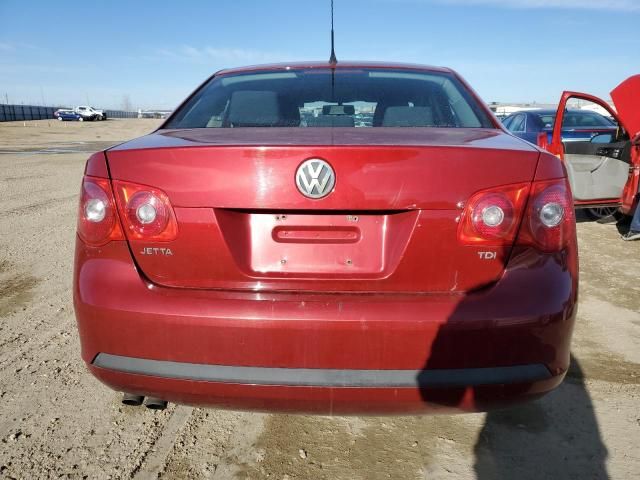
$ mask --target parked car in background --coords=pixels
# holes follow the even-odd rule
[[[605,133],[614,133],[617,129],[617,125],[610,119],[596,112],[585,110],[570,109],[565,111],[564,121],[561,134],[564,142],[576,141],[588,141],[593,137]],[[511,114],[502,120],[505,127],[515,135],[536,145],[540,133],[546,133],[550,143],[556,116],[556,110],[539,109],[541,110],[524,110]]]
[[[583,209],[594,218],[611,215],[619,210],[623,214],[631,216],[638,202],[640,182],[640,75],[635,75],[624,81],[610,93],[616,108],[615,112],[608,103],[601,99],[585,93],[565,91],[560,100],[559,107],[552,120],[553,127],[551,141],[546,135],[539,138],[539,146],[548,150],[563,160],[567,170],[573,193],[575,207]],[[608,112],[618,126],[614,128],[606,127],[590,132],[591,138],[565,138],[567,127],[572,125],[572,111],[564,109],[568,102],[575,99],[591,102],[600,106]]]
[[[83,121],[84,117],[73,110],[69,109],[59,109],[54,112],[54,118],[60,121]]]
[[[450,410],[482,410],[539,397],[559,385],[568,370],[578,288],[577,245],[571,194],[561,159],[509,134],[459,75],[446,68],[399,64],[342,62],[255,66],[221,71],[210,78],[153,133],[92,155],[87,164],[80,194],[74,276],[74,303],[84,360],[95,377],[126,395],[125,402],[163,408],[167,401],[232,408],[324,413],[411,413]],[[318,114],[303,122],[301,113],[312,109]]]
[[[85,120],[105,120],[107,119],[106,115],[103,110],[97,110],[90,106],[78,106],[73,110],[78,114],[82,115]]]

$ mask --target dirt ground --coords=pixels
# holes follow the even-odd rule
[[[631,479],[640,477],[640,243],[622,243],[616,225],[582,221],[578,225],[582,276],[579,315],[573,346],[573,366],[563,386],[542,399],[516,408],[484,414],[414,417],[327,417],[261,414],[203,409],[172,405],[163,412],[120,405],[120,395],[104,387],[88,373],[81,361],[71,297],[72,265],[77,195],[85,161],[91,152],[152,130],[159,123],[154,120],[113,120],[97,123],[21,122],[0,124],[0,478],[101,478],[376,479],[510,478],[525,479]]]

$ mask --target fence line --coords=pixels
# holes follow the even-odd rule
[[[51,107],[27,105],[0,104],[0,122],[11,121],[39,120],[46,119],[54,119],[53,114],[59,107]],[[130,112],[118,110],[103,110],[106,114],[107,118],[138,118],[138,112]]]

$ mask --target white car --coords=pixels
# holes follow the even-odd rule
[[[73,110],[82,116],[86,120],[106,120],[106,113],[102,110],[97,110],[90,106],[78,106]]]

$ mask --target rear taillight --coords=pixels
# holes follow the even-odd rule
[[[128,240],[143,240],[160,242],[175,240],[178,231],[176,217],[168,197],[165,193],[153,187],[120,181],[113,181],[118,209]]]
[[[566,179],[555,179],[557,180],[533,182],[525,219],[522,224],[517,243],[521,245],[530,245],[546,252],[558,251],[575,241],[575,219],[572,195]]]
[[[459,233],[459,240],[465,244],[493,246],[499,246],[513,243],[517,231],[520,218],[526,202],[529,187],[529,183],[522,183],[497,187],[474,194],[467,203],[460,220]]]
[[[88,176],[84,176],[80,196],[77,230],[79,236],[87,245],[98,246],[103,245],[112,240],[124,240],[123,234],[117,216],[115,203],[111,187],[107,179]]]
[[[460,242],[468,245],[501,246],[514,244],[532,246],[539,250],[546,252],[560,251],[575,240],[575,219],[571,192],[566,179],[562,178],[548,181],[538,181],[531,184],[519,184],[502,186],[479,192],[473,195],[466,205],[460,220],[458,234]]]

